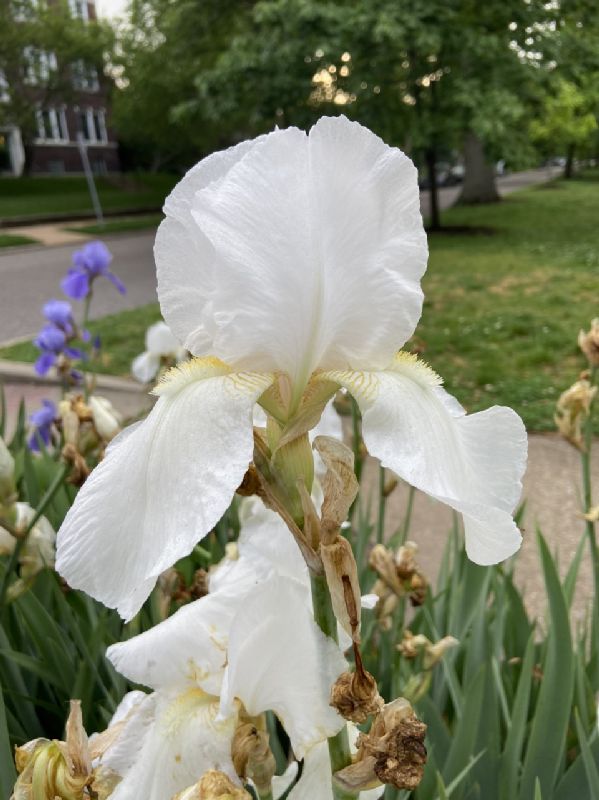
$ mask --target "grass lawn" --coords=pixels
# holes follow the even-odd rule
[[[0,219],[7,220],[29,216],[56,214],[79,214],[93,211],[85,177],[53,177],[0,178]],[[151,209],[160,209],[165,198],[177,180],[177,175],[151,174],[129,174],[121,176],[100,177],[95,180],[103,211],[107,212],[120,210]]]
[[[72,226],[64,229],[78,233],[84,233],[101,236],[108,233],[116,233],[156,228],[163,218],[163,214],[154,214],[131,217],[124,217],[106,220],[103,224],[95,224]]]
[[[0,248],[7,247],[18,246],[16,245],[34,244],[38,243],[37,240],[27,236],[16,235],[12,234],[6,234],[0,233]]]
[[[453,208],[443,215],[445,225],[493,228],[491,234],[435,233],[429,237],[431,256],[424,281],[425,299],[423,317],[409,346],[417,350],[445,379],[447,388],[471,411],[497,404],[509,404],[521,414],[530,430],[553,430],[553,408],[559,393],[575,380],[584,363],[576,344],[578,330],[599,314],[599,173],[569,182],[559,181],[520,192],[495,205]],[[100,320],[89,327],[102,336],[106,357],[97,370],[127,375],[131,359],[143,349],[145,327],[160,317],[157,304]],[[0,357],[33,361],[36,350],[27,342],[0,351]]]
[[[425,302],[423,315],[412,343],[422,350],[422,356],[445,378],[446,386],[470,410],[479,410],[493,404],[509,404],[521,414],[530,430],[553,430],[553,408],[558,395],[574,381],[585,364],[576,342],[579,329],[589,327],[590,320],[599,313],[599,172],[570,182],[561,180],[513,194],[499,204],[479,207],[456,207],[443,215],[447,225],[489,226],[496,231],[491,235],[432,234],[429,239],[431,255],[424,282]]]

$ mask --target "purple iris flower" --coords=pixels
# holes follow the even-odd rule
[[[55,405],[51,400],[44,399],[42,402],[42,407],[34,412],[30,416],[30,421],[34,429],[29,439],[28,443],[29,449],[35,452],[39,452],[40,448],[40,439],[47,447],[50,443],[52,425],[57,416],[57,410]]]
[[[95,241],[87,244],[80,250],[76,251],[73,256],[73,267],[69,269],[67,274],[61,283],[61,287],[66,295],[73,299],[80,300],[88,296],[93,280],[99,276],[105,276],[122,295],[126,292],[126,288],[119,278],[108,269],[112,259],[112,255],[106,246],[101,241]]]
[[[69,335],[73,332],[73,317],[71,304],[67,301],[62,300],[52,299],[43,306],[43,313],[46,319]]]
[[[38,374],[45,375],[51,367],[55,365],[59,354],[63,353],[69,357],[75,359],[79,359],[83,358],[83,352],[77,348],[73,348],[67,345],[67,338],[65,333],[62,329],[51,323],[47,323],[42,329],[34,341],[34,345],[42,351],[35,364],[35,369]]]

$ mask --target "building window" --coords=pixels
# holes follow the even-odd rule
[[[39,6],[38,0],[12,0],[11,7],[12,5],[12,14],[14,19],[21,22],[34,19]]]
[[[38,132],[39,140],[46,142],[64,142],[69,141],[68,129],[64,107],[58,108],[51,107],[37,110],[36,114],[37,118]]]
[[[0,102],[8,102],[10,98],[8,90],[9,89],[9,85],[4,72],[0,69]]]
[[[79,124],[79,129],[83,136],[84,141],[91,143],[106,143],[108,139],[105,121],[105,113],[104,109],[94,109],[90,107],[83,109],[79,109],[77,113]]]
[[[82,60],[78,60],[72,64],[73,87],[77,90],[92,92],[98,92],[100,87],[98,73],[97,69],[93,66],[87,64]]]
[[[87,0],[69,0],[69,5],[72,16],[76,18],[80,19],[84,21],[88,21],[89,17],[89,13]]]
[[[42,50],[31,46],[24,47],[25,71],[25,81],[30,84],[34,85],[47,82],[49,80],[51,73],[57,71],[57,61],[55,53]]]

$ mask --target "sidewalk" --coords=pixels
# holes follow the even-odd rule
[[[579,453],[556,434],[530,434],[528,467],[524,479],[523,498],[526,502],[523,523],[524,543],[516,559],[515,571],[517,583],[524,588],[527,606],[533,614],[541,615],[547,607],[536,542],[535,530],[538,526],[546,538],[551,551],[559,554],[559,573],[565,574],[584,531],[584,523],[580,515],[581,483]],[[452,512],[448,507],[417,491],[415,497],[409,537],[419,544],[419,561],[426,575],[433,581],[438,570],[445,541],[452,524]],[[0,360],[0,383],[4,383],[4,388],[8,403],[8,430],[13,430],[21,397],[25,399],[27,414],[38,407],[44,397],[58,401],[60,389],[56,382],[35,375],[31,365]],[[108,398],[127,419],[133,417],[152,406],[147,388],[127,379],[98,375],[97,393]],[[590,559],[585,551],[578,579],[573,612],[573,620],[584,620],[593,591]],[[386,538],[392,535],[403,520],[408,499],[408,487],[400,482],[388,498],[384,530]],[[378,485],[378,462],[367,458],[363,481],[363,496],[366,504]],[[593,452],[592,479],[596,492],[595,499],[599,502],[599,441]],[[349,420],[346,420],[346,433],[349,441]],[[373,503],[373,521],[377,504]]]
[[[28,415],[40,406],[44,398],[58,402],[61,395],[61,388],[59,382],[53,378],[40,376],[36,374],[31,364],[4,360],[0,360],[0,384],[3,388],[6,402],[7,428],[7,436],[11,435],[15,425],[21,400],[25,401],[26,414]],[[150,408],[152,404],[152,398],[148,395],[149,389],[133,380],[105,375],[98,375],[96,379],[96,392],[110,400],[118,411],[127,419],[137,416],[141,412]]]
[[[53,246],[70,244],[77,245],[91,238],[90,234],[75,232],[71,230],[67,230],[56,224],[39,224],[37,225],[32,225],[13,227],[2,229],[2,233],[19,236],[26,236],[36,240],[36,244],[47,246]],[[29,247],[30,245],[20,245]]]

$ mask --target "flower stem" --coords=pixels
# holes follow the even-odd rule
[[[329,636],[337,642],[337,622],[333,610],[328,585],[324,576],[313,574],[311,579],[314,619],[325,635]],[[328,743],[332,774],[345,767],[351,763],[351,753],[346,725],[338,734],[328,739]],[[352,800],[356,796],[346,792],[335,786],[333,781],[333,793],[335,800]]]
[[[85,330],[86,330],[88,322],[90,309],[93,293],[91,285],[89,291],[85,298],[84,305],[81,327],[82,336]],[[84,396],[86,402],[89,398],[89,386],[86,367],[84,365],[86,360],[82,359],[81,367],[84,374],[83,380]],[[89,347],[85,349],[89,351]]]
[[[583,495],[584,511],[587,515],[592,507],[591,455],[593,436],[593,415],[591,406],[584,428],[584,449],[581,453],[582,476],[583,482]],[[591,555],[595,590],[595,603],[599,602],[599,550],[595,533],[595,523],[588,519],[585,526]],[[599,645],[599,622],[596,618],[598,613],[593,614],[594,621],[592,627],[592,651],[596,652]],[[591,386],[595,384],[599,368],[592,367],[590,377]]]

